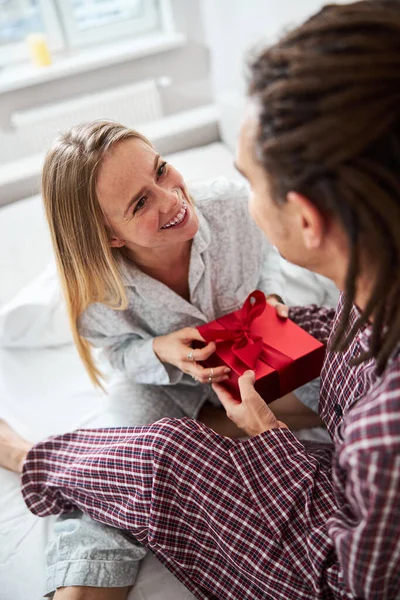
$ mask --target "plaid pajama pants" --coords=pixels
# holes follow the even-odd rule
[[[260,471],[264,459],[261,455],[262,447],[256,439],[241,441],[221,437],[201,424],[185,418],[180,420],[166,419],[145,427],[84,430],[51,438],[35,446],[28,455],[22,477],[22,491],[27,505],[34,513],[42,516],[68,511],[77,507],[95,520],[128,531],[149,548],[198,598],[212,600],[233,599],[313,600],[332,598],[331,590],[315,576],[307,545],[307,530],[301,520],[301,509],[294,517],[294,523],[290,525],[286,516],[284,490],[279,488],[279,468],[276,482],[269,481],[265,489],[260,487]],[[311,459],[311,468],[319,469],[323,463],[329,469],[332,448],[319,444],[318,459]],[[326,503],[326,519],[333,513],[334,504]],[[269,494],[271,498],[269,517],[260,507],[269,504]],[[287,443],[302,445],[288,434]],[[279,458],[274,452],[270,459],[278,464]],[[304,498],[299,491],[299,503]],[[290,467],[286,473],[290,480]]]

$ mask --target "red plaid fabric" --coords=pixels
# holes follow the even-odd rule
[[[370,330],[365,326],[344,354],[328,353],[322,375],[320,410],[334,441],[334,446],[300,443],[288,429],[275,429],[245,441],[223,438],[194,421],[165,419],[153,425],[139,428],[83,430],[52,438],[35,446],[28,455],[22,478],[22,492],[30,511],[42,516],[69,510],[75,505],[96,520],[129,531],[140,541],[150,547],[157,556],[198,598],[212,600],[234,599],[316,600],[363,598],[378,600],[400,598],[400,357],[396,352],[382,377],[377,379],[374,360],[353,368],[348,362],[367,347]],[[332,311],[310,307],[291,309],[291,318],[324,340],[337,324]],[[348,326],[358,317],[355,307]]]

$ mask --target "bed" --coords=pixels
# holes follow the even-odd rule
[[[80,427],[95,426],[101,420],[103,395],[93,388],[80,362],[70,337],[65,317],[57,312],[64,309],[59,302],[53,316],[55,321],[64,319],[62,328],[57,331],[57,340],[52,339],[53,332],[50,327],[47,344],[21,343],[24,338],[23,322],[28,318],[33,323],[40,311],[40,293],[46,280],[46,266],[51,258],[51,249],[40,200],[37,196],[0,208],[0,271],[1,275],[0,306],[9,306],[22,287],[29,281],[42,276],[36,286],[20,293],[29,295],[29,301],[36,305],[27,313],[23,302],[14,313],[12,326],[18,333],[14,347],[0,347],[0,416],[6,419],[26,438],[36,441],[49,435]],[[19,491],[19,476],[0,469],[0,600],[39,600],[42,596],[42,586],[44,578],[44,550],[51,535],[54,518],[41,519],[33,516],[26,508]],[[207,146],[193,149],[167,157],[188,179],[204,179],[224,175],[229,178],[240,178],[233,166],[233,156],[222,143],[214,143]],[[188,600],[193,597],[152,555],[148,555],[141,568],[137,585],[130,593],[129,600]],[[305,296],[310,297],[309,288]]]

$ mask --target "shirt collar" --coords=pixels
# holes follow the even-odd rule
[[[367,322],[357,331],[356,338],[363,352],[367,352],[369,349],[369,345],[370,339],[372,332],[372,327],[371,323]],[[355,323],[361,316],[361,312],[359,308],[354,304],[349,318],[349,330],[353,327]]]
[[[124,285],[129,286],[136,286],[141,277],[146,275],[137,267],[135,263],[129,260],[122,255],[120,251],[116,253],[116,258],[119,270],[121,274],[122,280]]]
[[[194,250],[199,254],[203,253],[209,245],[211,241],[211,231],[210,227],[201,211],[197,206],[196,211],[199,221],[199,228],[193,240],[192,251]]]

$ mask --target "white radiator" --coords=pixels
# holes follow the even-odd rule
[[[86,121],[102,118],[116,120],[128,126],[140,129],[140,125],[162,117],[162,109],[160,96],[156,80],[149,80],[66,101],[20,112],[15,112],[12,116],[13,130],[8,132],[1,131],[0,158],[0,164],[44,151],[60,131],[66,130],[73,125]]]

